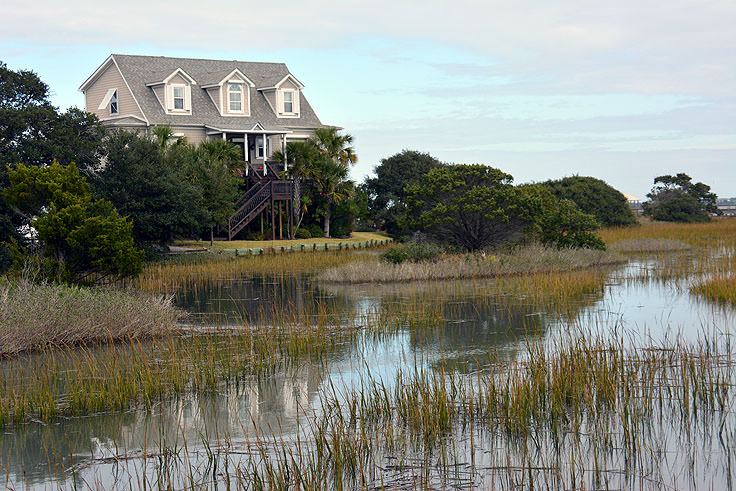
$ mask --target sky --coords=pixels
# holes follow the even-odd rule
[[[384,159],[404,149],[426,152],[445,162],[489,164],[513,175],[517,184],[576,175],[599,177],[623,192],[644,198],[656,176],[683,172],[711,186],[720,197],[736,196],[736,0],[518,0],[514,1],[480,0],[382,0],[329,2],[314,0],[215,2],[180,0],[175,3],[137,0],[88,2],[36,0],[30,4],[0,0],[0,57],[11,69],[33,69],[51,88],[51,101],[61,108],[84,105],[78,86],[112,53],[284,62],[306,87],[303,91],[323,123],[340,126],[353,137],[358,159],[351,176],[360,182]]]

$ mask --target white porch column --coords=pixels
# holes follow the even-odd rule
[[[265,132],[262,136],[263,140],[262,139],[263,147],[263,165],[264,175],[268,174],[267,173],[267,168],[266,164],[267,156],[267,150],[268,148],[266,136]]]
[[[288,161],[286,147],[286,135],[282,134],[281,138],[282,144],[282,151],[284,158],[284,171],[286,172],[288,169]]]

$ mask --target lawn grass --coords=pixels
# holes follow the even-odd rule
[[[285,246],[323,244],[350,244],[374,240],[378,241],[390,239],[387,235],[375,232],[353,232],[350,238],[317,238],[290,240],[262,241],[250,241],[246,240],[226,241],[215,241],[211,248],[208,241],[195,241],[191,240],[183,241],[177,241],[174,245],[176,246],[198,248],[205,248],[217,251],[221,251],[252,248],[265,248]]]

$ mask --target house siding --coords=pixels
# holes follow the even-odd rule
[[[276,97],[276,91],[274,90],[271,90],[267,91],[261,91],[261,92],[270,104],[273,111],[276,112],[278,111]]]
[[[115,87],[118,91],[118,102],[119,114],[112,117],[117,117],[131,115],[143,118],[144,117],[127,86],[117,67],[114,63],[110,63],[106,70],[98,76],[97,80],[85,91],[85,103],[87,112],[95,114],[101,120],[110,119],[109,107],[98,109],[99,106],[108,90]]]
[[[161,107],[165,109],[166,102],[165,97],[166,97],[165,92],[165,86],[163,85],[158,85],[151,88],[159,101],[161,105]]]
[[[217,87],[216,88],[212,88],[206,89],[209,95],[214,102],[215,105],[218,111],[222,112],[222,110],[220,106],[220,89],[221,88]]]
[[[172,132],[176,135],[182,135],[186,138],[188,143],[198,146],[201,142],[207,141],[207,136],[206,131],[204,127],[199,128],[193,127],[184,127],[172,126]]]

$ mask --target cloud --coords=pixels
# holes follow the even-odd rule
[[[582,0],[512,2],[468,0],[454,2],[415,0],[397,2],[385,0],[330,2],[315,0],[285,0],[273,7],[254,2],[214,6],[191,0],[180,0],[173,9],[170,3],[129,0],[124,5],[110,1],[63,3],[50,0],[38,0],[32,4],[14,3],[4,6],[4,26],[0,39],[6,41],[69,44],[81,43],[126,46],[136,43],[151,44],[171,49],[227,49],[237,52],[258,49],[339,47],[357,36],[445,43],[495,59],[503,68],[499,75],[549,74],[548,83],[561,93],[585,90],[726,95],[736,84],[736,3],[731,0],[675,0],[596,2]],[[407,60],[399,53],[394,55],[397,63]]]

